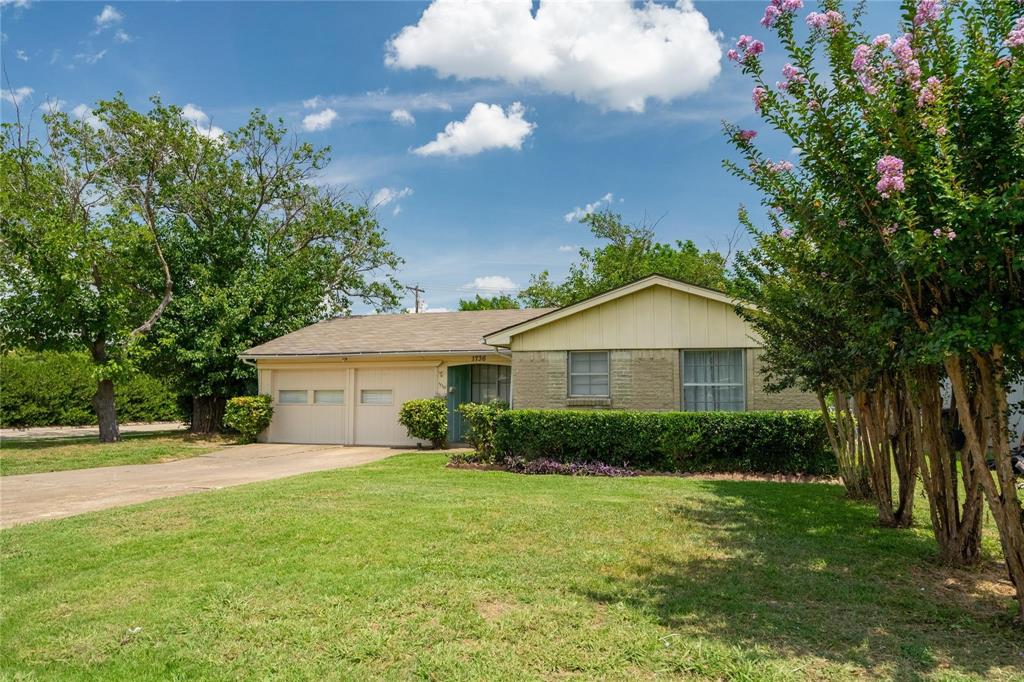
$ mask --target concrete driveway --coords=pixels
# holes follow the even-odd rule
[[[303,473],[355,466],[383,459],[404,450],[380,447],[346,447],[327,445],[253,444],[233,447],[188,459],[156,464],[129,465],[0,477],[0,528],[34,521],[66,517],[97,510],[248,483],[282,478]]]

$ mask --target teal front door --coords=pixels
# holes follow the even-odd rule
[[[458,442],[463,441],[466,429],[462,415],[457,409],[459,405],[471,401],[471,365],[461,365],[448,368],[448,391],[447,398],[449,431],[448,438],[450,442]]]

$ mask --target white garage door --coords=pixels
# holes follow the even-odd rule
[[[364,445],[412,445],[416,442],[409,438],[404,427],[398,423],[398,413],[402,404],[410,399],[432,397],[437,393],[435,368],[423,368],[411,367],[389,369],[361,368],[357,370],[355,380],[354,443]]]
[[[300,370],[275,370],[273,381],[274,414],[268,436],[270,442],[291,443],[333,443],[342,444],[347,442],[347,416],[345,405],[349,397],[346,393],[347,370],[306,371]]]

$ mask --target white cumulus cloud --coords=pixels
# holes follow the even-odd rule
[[[29,61],[29,57],[24,50],[18,49],[15,54],[16,58],[22,61]]]
[[[122,21],[124,17],[123,14],[111,5],[104,6],[99,15],[96,16],[94,20],[98,32],[106,28]]]
[[[34,93],[34,88],[24,86],[13,89],[0,89],[0,99],[8,102],[13,105],[18,105],[28,97]]]
[[[388,187],[381,187],[373,196],[371,200],[371,206],[378,207],[382,207],[405,198],[413,194],[412,188],[406,187],[400,189],[396,189]]]
[[[399,108],[391,111],[390,118],[393,122],[403,126],[409,126],[414,125],[416,120],[412,113],[406,109]]]
[[[421,156],[445,155],[452,156],[473,155],[486,150],[504,148],[519,150],[527,137],[532,133],[536,125],[524,119],[525,109],[521,103],[515,102],[504,111],[500,105],[477,102],[463,121],[455,121],[448,123],[444,130],[436,135],[436,139],[412,151]]]
[[[721,70],[721,47],[705,16],[694,8],[691,0],[678,0],[673,6],[649,2],[638,5],[631,0],[606,0],[602,2],[565,2],[542,0],[534,14],[532,0],[507,0],[499,2],[465,2],[461,0],[434,0],[422,14],[417,24],[404,27],[387,45],[386,64],[400,69],[430,68],[443,77],[494,79],[514,84],[529,83],[551,93],[566,95],[613,110],[643,111],[648,99],[670,101],[705,89]]]
[[[603,206],[610,205],[614,198],[613,194],[610,192],[593,202],[589,203],[582,207],[578,206],[563,216],[565,223],[578,221],[594,212]]]
[[[315,109],[320,107],[324,105],[325,101],[323,97],[317,95],[311,98],[302,101],[303,107],[310,109]]]
[[[303,129],[310,132],[325,130],[329,128],[337,117],[337,113],[334,109],[328,108],[318,112],[307,115],[303,118],[302,125]]]
[[[217,139],[223,136],[226,131],[216,126],[212,125],[210,118],[204,111],[197,106],[191,103],[187,103],[182,109],[182,116],[192,123],[197,132],[211,139]]]
[[[517,290],[518,286],[515,282],[506,276],[496,275],[491,275],[474,278],[471,282],[466,283],[462,288],[468,290],[487,293],[502,293]]]
[[[561,245],[557,248],[559,252],[573,252],[579,249],[579,247],[575,245]]]
[[[122,29],[118,29],[115,34],[114,38],[116,42],[123,43],[129,43],[134,41],[134,37],[129,34]]]

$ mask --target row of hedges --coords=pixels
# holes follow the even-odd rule
[[[18,351],[0,355],[0,423],[5,427],[18,427],[95,424],[97,420],[91,402],[96,389],[91,362],[87,355],[78,353],[43,352],[39,353]],[[117,413],[120,422],[147,421],[174,421],[182,418],[176,395],[162,382],[147,374],[138,374],[115,385]]]
[[[665,472],[725,472],[830,475],[836,472],[835,458],[828,445],[826,432],[820,413],[812,411],[765,412],[715,412],[703,413],[558,410],[515,410],[492,413],[494,454],[499,461],[548,459],[563,463],[598,462],[614,466]]]

